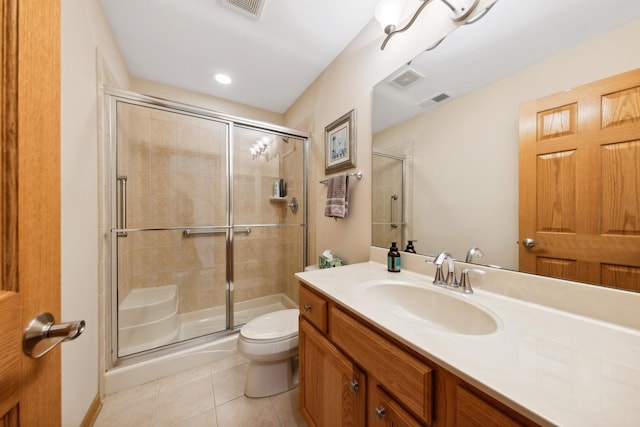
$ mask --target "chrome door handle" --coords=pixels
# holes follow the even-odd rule
[[[85,326],[85,320],[56,324],[54,316],[50,313],[44,312],[35,317],[29,324],[25,330],[23,337],[23,350],[26,355],[35,359],[41,357],[61,342],[73,340],[83,333]]]
[[[530,238],[526,238],[523,242],[523,246],[527,248],[531,248],[536,246],[536,244],[535,240]]]

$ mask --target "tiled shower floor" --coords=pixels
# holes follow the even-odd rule
[[[248,361],[240,355],[235,355],[201,367],[135,387],[108,396],[104,399],[102,408],[94,427],[158,427],[162,426],[191,427],[298,427],[306,426],[298,408],[298,388],[275,396],[258,399],[246,398],[243,393],[244,379]]]

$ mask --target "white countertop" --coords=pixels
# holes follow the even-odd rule
[[[474,287],[474,294],[467,295],[440,288],[432,284],[432,277],[403,270],[400,274],[387,272],[385,264],[366,262],[342,267],[298,273],[296,277],[320,292],[345,305],[422,354],[445,367],[475,386],[542,425],[579,426],[640,426],[640,330],[598,320]],[[452,295],[482,307],[498,319],[499,327],[496,332],[486,335],[463,335],[437,330],[402,318],[380,308],[379,303],[363,297],[361,283],[380,279],[407,282]]]

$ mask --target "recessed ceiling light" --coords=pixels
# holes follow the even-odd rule
[[[215,75],[215,80],[221,84],[227,85],[231,83],[232,81],[230,77],[224,74],[219,74],[221,73]]]

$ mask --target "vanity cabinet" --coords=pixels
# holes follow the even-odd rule
[[[300,287],[300,327],[299,332],[300,384],[299,389],[301,410],[310,427],[361,426],[383,426],[406,427],[422,426],[489,427],[536,426],[533,422],[481,392],[441,366],[414,351],[340,304],[320,294],[301,282]]]

